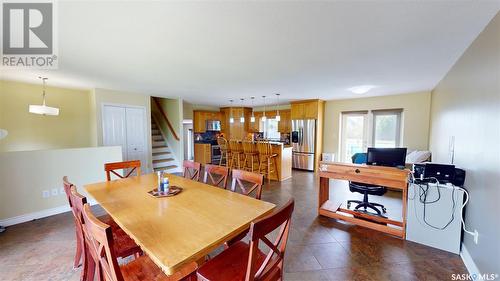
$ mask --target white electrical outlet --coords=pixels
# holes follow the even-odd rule
[[[477,230],[474,230],[474,243],[477,244],[478,244],[478,238],[479,234]]]
[[[43,198],[47,198],[50,197],[50,193],[49,190],[43,190],[42,195]]]
[[[53,196],[57,196],[58,194],[58,189],[57,188],[53,188],[51,191],[51,195]]]

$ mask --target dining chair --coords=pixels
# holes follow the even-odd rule
[[[199,181],[200,174],[201,168],[201,164],[197,162],[185,160],[183,162],[184,174],[184,178],[190,179],[192,180]]]
[[[294,207],[294,200],[290,199],[286,204],[271,214],[265,217],[251,223],[250,228],[250,244],[239,241],[229,247],[200,267],[197,272],[198,280],[211,281],[257,281],[264,280],[268,281],[279,280],[283,280],[284,265],[283,264],[290,227],[291,218]],[[273,243],[267,236],[279,228],[276,238]],[[264,253],[259,247],[261,240],[269,249],[268,254]]]
[[[75,224],[77,246],[75,255],[74,266],[77,267],[83,264],[84,254],[84,243],[80,217],[81,215],[81,207],[86,203],[86,199],[84,196],[77,192],[76,186],[69,181],[67,176],[63,176],[63,182],[64,190],[66,194],[73,216]],[[143,252],[140,248],[116,223],[109,215],[98,216],[98,219],[112,226],[114,230],[115,240],[120,241],[116,249],[119,257],[127,257],[133,255],[141,254]]]
[[[84,257],[83,252],[83,238],[82,234],[81,229],[77,220],[77,216],[75,212],[71,198],[71,188],[74,184],[70,183],[67,176],[63,176],[63,185],[64,189],[68,202],[73,214],[74,224],[75,222],[76,242],[76,252],[75,254],[73,267],[75,269],[80,266],[83,262]]]
[[[217,187],[221,187],[225,189],[226,190],[229,173],[229,168],[227,167],[208,164],[207,163],[204,167],[204,175],[203,182]],[[222,182],[222,187],[221,185]]]
[[[105,163],[104,168],[106,173],[107,181],[111,181],[111,173],[115,175],[120,178],[128,178],[136,169],[136,175],[140,175],[141,173],[141,164],[140,160],[134,160],[130,161],[118,162],[109,163]],[[130,169],[126,175],[124,176],[116,172],[116,170],[124,170],[126,169]]]
[[[264,178],[262,174],[255,173],[241,170],[232,170],[232,178],[231,191],[236,192],[236,187],[238,187],[244,195],[250,195],[255,190],[255,199],[261,199],[262,189]],[[244,182],[254,184],[249,187],[245,186]]]
[[[98,280],[113,281],[122,281],[129,280],[133,281],[148,280],[164,281],[177,280],[187,277],[195,271],[197,266],[196,263],[190,263],[174,274],[170,276],[165,275],[157,265],[147,256],[141,256],[128,263],[120,266],[117,261],[114,245],[118,242],[114,240],[112,228],[108,225],[103,223],[93,215],[88,204],[83,204],[83,231],[87,249],[89,261],[88,274],[88,280],[93,280],[96,273]]]

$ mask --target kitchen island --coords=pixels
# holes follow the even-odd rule
[[[292,177],[292,146],[288,145],[284,145],[283,143],[277,142],[271,142],[272,148],[273,153],[277,153],[276,161],[277,173],[271,174],[271,179],[281,181],[283,181]]]

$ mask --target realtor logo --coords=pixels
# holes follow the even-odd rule
[[[2,66],[9,68],[22,68],[53,69],[57,67],[57,56],[55,53],[54,14],[54,3],[50,2],[24,3],[16,2],[4,2],[2,5],[2,21],[3,25],[2,32]]]

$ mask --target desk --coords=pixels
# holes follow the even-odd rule
[[[167,275],[171,275],[180,270],[182,266],[198,260],[208,254],[224,242],[236,236],[249,226],[251,222],[271,212],[275,208],[274,204],[259,200],[219,188],[173,175],[168,175],[171,185],[179,186],[184,189],[181,193],[172,197],[154,198],[146,193],[157,186],[157,177],[154,173],[140,176],[87,185],[85,189],[108,213],[116,222]]]
[[[332,218],[338,219],[390,234],[405,239],[406,229],[406,212],[407,206],[408,178],[409,170],[402,170],[397,168],[344,163],[330,162],[320,162],[319,172],[320,182],[318,214]],[[329,179],[345,180],[378,185],[385,186],[393,189],[402,191],[402,221],[398,221],[353,211],[348,209],[342,208],[342,203],[336,202],[329,198]]]

